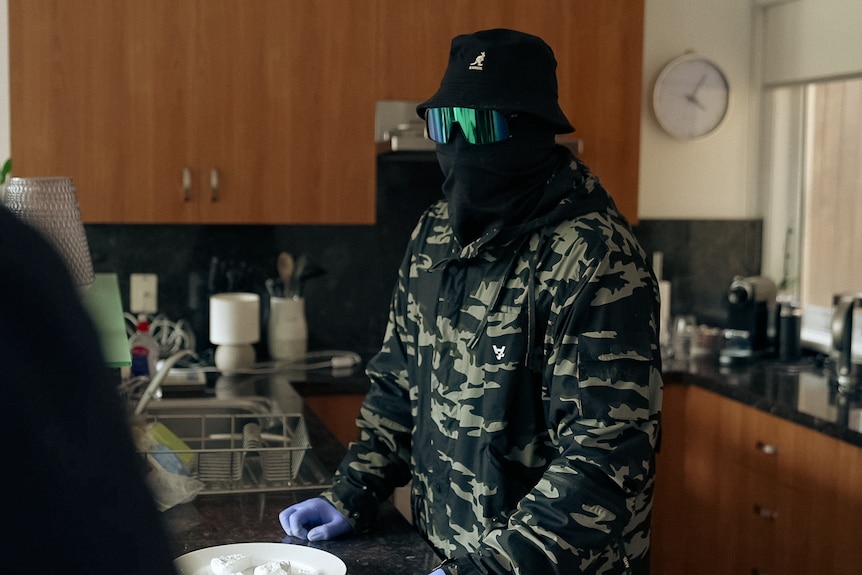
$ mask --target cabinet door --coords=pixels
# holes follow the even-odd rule
[[[685,447],[684,441],[686,425],[685,399],[689,387],[681,385],[665,385],[663,394],[662,411],[662,437],[661,446],[656,458],[656,478],[652,522],[651,557],[651,572],[659,575],[692,572],[686,568],[686,550],[690,547],[682,538],[691,523],[683,488],[685,476],[684,469]]]
[[[862,560],[862,547],[855,541],[862,529],[862,449],[807,428],[693,386],[688,390],[685,419],[685,475],[681,497],[692,522],[679,536],[691,545],[689,568],[699,573],[855,573]]]
[[[168,223],[373,223],[374,216],[375,149],[373,139],[373,4],[330,0],[277,1],[203,0],[124,2],[101,0],[13,0],[9,1],[12,143],[16,176],[68,175],[75,181],[85,222]]]
[[[191,4],[169,0],[149,0],[145,2],[119,2],[88,0],[9,0],[11,143],[15,176],[70,176],[76,184],[83,218],[88,222],[129,221],[189,221],[198,218],[195,204],[184,200],[181,182],[182,168],[192,163],[190,120],[186,112],[194,66],[189,56],[193,37],[194,11]]]
[[[819,474],[833,477],[833,489],[835,496],[835,505],[828,508],[829,512],[828,524],[831,528],[822,530],[821,537],[828,540],[830,555],[822,571],[839,575],[849,575],[858,573],[862,560],[862,545],[859,538],[862,533],[862,449],[848,443],[841,443],[837,451],[837,456],[828,468],[819,470]]]
[[[192,110],[198,121],[196,139],[201,150],[202,221],[211,222],[292,223],[373,223],[375,173],[373,67],[373,3],[329,0],[255,0],[200,0],[197,81]],[[212,170],[217,170],[217,191],[210,186]]]
[[[775,531],[775,544],[772,563],[775,567],[771,572],[784,573],[846,573],[857,572],[862,559],[862,547],[858,543],[858,535],[862,529],[862,449],[797,424],[745,406],[740,406],[745,412],[745,444],[749,447],[747,465],[758,473],[767,489],[758,494],[758,501],[775,501],[763,507],[775,507],[775,520],[766,522],[765,528]]]

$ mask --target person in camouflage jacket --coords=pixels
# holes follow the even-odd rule
[[[607,574],[648,573],[651,510],[662,393],[658,339],[659,296],[656,280],[632,230],[596,177],[564,147],[551,144],[551,171],[543,174],[540,189],[512,215],[507,208],[471,234],[452,212],[453,208],[478,215],[476,204],[459,202],[456,190],[444,188],[445,198],[429,208],[415,227],[400,269],[383,346],[366,368],[372,384],[357,421],[361,433],[336,472],[333,487],[322,494],[353,531],[360,532],[372,525],[379,505],[398,486],[410,483],[414,525],[446,561],[436,573]],[[451,159],[444,158],[449,142],[437,144],[441,166],[447,174]],[[511,120],[511,139],[518,137],[518,122]],[[463,59],[473,57],[472,36]],[[459,149],[494,149],[461,143]],[[494,54],[492,41],[485,52],[489,61]],[[433,98],[419,108],[436,106]]]

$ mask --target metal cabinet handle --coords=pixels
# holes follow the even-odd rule
[[[778,511],[762,507],[756,503],[753,507],[754,513],[760,517],[765,519],[774,520],[778,518]]]
[[[767,455],[778,455],[778,446],[764,443],[759,440],[756,444],[756,448],[763,453]]]
[[[210,173],[211,200],[213,202],[219,201],[219,175],[217,169],[212,169]]]
[[[185,202],[189,202],[191,199],[191,173],[189,168],[183,168],[182,173],[183,200]]]

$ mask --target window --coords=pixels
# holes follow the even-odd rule
[[[806,173],[803,195],[804,216],[801,259],[802,263],[800,300],[804,302],[821,306],[831,306],[834,292],[862,291],[862,79],[855,80],[813,84],[807,87],[805,159]]]
[[[763,183],[767,196],[764,244],[764,274],[779,280],[783,292],[799,300],[806,306],[831,307],[833,294],[850,291],[862,291],[862,78],[774,88],[765,94],[765,106]]]

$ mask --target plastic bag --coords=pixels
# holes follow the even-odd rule
[[[154,461],[151,469],[147,476],[147,481],[153,493],[154,498],[160,511],[164,511],[177,505],[191,501],[203,489],[204,485],[201,481],[187,475],[180,475],[166,471],[159,463]]]
[[[199,480],[190,476],[188,465],[192,459],[192,454],[184,451],[189,449],[161,423],[142,426],[138,426],[133,429],[136,447],[140,452],[145,454],[150,469],[146,478],[158,507],[162,511],[183,503],[189,502],[204,488],[204,484]]]

